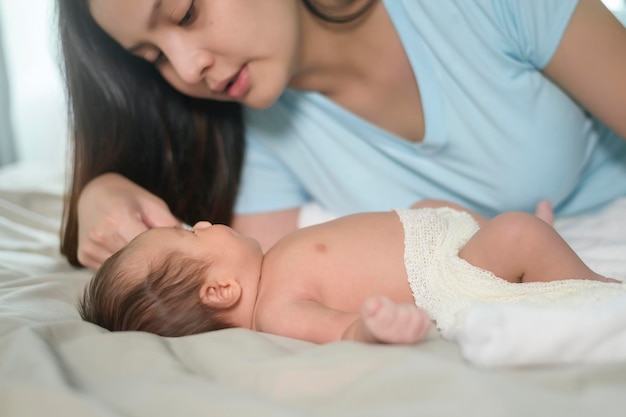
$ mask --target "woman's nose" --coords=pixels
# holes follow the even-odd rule
[[[192,85],[203,81],[207,71],[213,65],[213,59],[210,53],[202,49],[192,50],[184,46],[179,46],[178,48],[172,47],[169,54],[169,58],[175,71],[184,83]]]
[[[192,231],[204,230],[212,226],[212,225],[210,222],[206,221],[199,221],[193,226]]]

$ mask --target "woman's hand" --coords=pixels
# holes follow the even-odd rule
[[[536,205],[535,212],[535,216],[543,220],[547,223],[552,226],[554,225],[554,220],[555,218],[552,205],[549,200],[542,200]]]
[[[180,226],[180,222],[172,214],[164,201],[121,175],[113,173],[107,173],[93,179],[82,192],[78,202],[78,249],[77,254],[79,262],[87,268],[96,269],[110,256],[123,247],[135,237],[147,229],[155,227],[171,227]]]

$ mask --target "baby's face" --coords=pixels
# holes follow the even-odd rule
[[[141,259],[153,259],[157,260],[164,255],[177,251],[188,257],[205,261],[210,264],[210,273],[219,276],[229,276],[235,278],[248,291],[256,293],[260,276],[263,257],[262,249],[256,240],[242,235],[225,225],[213,225],[209,222],[203,221],[195,224],[191,231],[178,228],[157,228],[151,229],[138,236],[132,245],[135,247],[133,257]]]

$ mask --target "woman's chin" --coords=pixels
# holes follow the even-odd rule
[[[271,107],[279,98],[281,94],[254,94],[251,90],[251,92],[237,101],[246,106],[250,108],[261,110]]]

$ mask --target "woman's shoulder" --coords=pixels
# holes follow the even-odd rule
[[[507,54],[540,61],[546,61],[558,44],[579,0],[448,0],[444,2],[436,2],[428,0],[407,1],[385,0],[385,4],[391,18],[399,31],[413,32],[433,48],[437,49],[446,43],[469,45],[461,50],[476,52],[476,45],[482,45],[488,49],[504,48]]]

